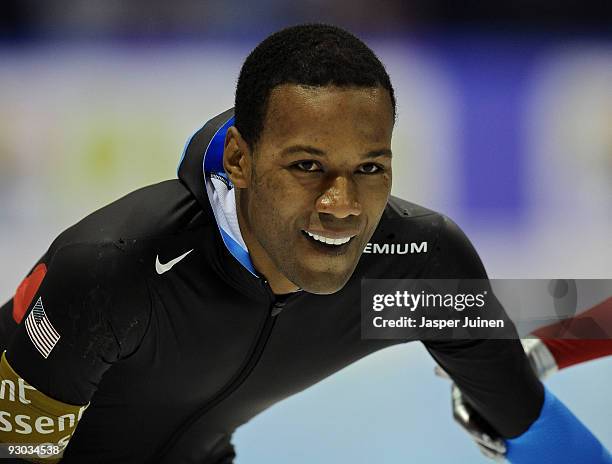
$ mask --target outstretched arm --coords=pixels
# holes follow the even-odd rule
[[[501,445],[497,448],[492,447],[493,455],[504,456],[514,464],[527,463],[568,463],[583,462],[612,464],[612,460],[601,444],[575,416],[541,384],[533,371],[518,339],[494,340],[454,340],[425,342],[427,349],[442,368],[455,382],[457,395],[453,395],[455,417],[467,424],[476,422],[488,429],[488,441]],[[475,251],[467,239],[456,226],[449,221],[437,244],[438,253],[430,261],[423,273],[424,278],[443,278],[486,279],[486,274]],[[496,307],[491,309],[504,313],[502,308]]]

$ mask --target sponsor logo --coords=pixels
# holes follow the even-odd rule
[[[363,252],[367,254],[405,254],[426,253],[428,250],[428,242],[411,242],[409,243],[386,243],[382,244],[376,243],[368,243]]]
[[[89,404],[82,406],[63,405],[49,398],[32,386],[28,385],[25,380],[11,372],[8,372],[9,378],[1,378],[7,375],[7,370],[4,365],[0,370],[0,432],[0,437],[7,438],[9,442],[14,441],[14,445],[18,447],[27,446],[56,446],[52,453],[46,449],[41,452],[46,455],[60,453],[67,445],[73,432]],[[41,451],[28,451],[20,450],[21,454],[35,454]],[[3,456],[0,449],[0,461]],[[6,361],[3,357],[2,364]]]
[[[0,432],[14,432],[18,434],[28,435],[33,433],[44,434],[48,434],[67,431],[71,431],[79,421],[84,411],[89,406],[83,406],[77,414],[71,413],[62,415],[57,417],[43,416],[31,416],[23,414],[19,414],[13,417],[9,411],[0,411]]]
[[[60,338],[60,335],[49,320],[46,314],[41,297],[39,297],[25,321],[26,332],[34,345],[43,357],[46,359]]]
[[[164,264],[159,261],[159,257],[157,254],[155,264],[156,272],[160,275],[168,271],[176,264],[186,257],[190,253],[194,250],[193,249],[188,251],[180,256]]]
[[[35,390],[35,388],[29,385],[21,378],[19,378],[16,386],[12,380],[5,379],[0,381],[0,400],[7,400],[13,402],[18,401],[23,404],[30,404],[31,402],[28,398],[27,400],[25,393],[26,389]],[[17,397],[15,396],[16,391],[18,392]]]

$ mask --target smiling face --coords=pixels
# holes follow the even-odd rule
[[[224,162],[227,171],[237,189],[240,228],[255,266],[268,280],[275,293],[284,293],[300,288],[313,293],[326,294],[336,292],[344,286],[353,272],[364,248],[374,231],[384,210],[390,192],[392,179],[390,146],[394,119],[392,105],[388,92],[380,87],[368,88],[327,86],[323,87],[307,87],[291,84],[284,84],[273,89],[269,98],[263,131],[252,153],[235,128],[231,128],[226,138]]]

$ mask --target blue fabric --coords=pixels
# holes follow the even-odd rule
[[[506,458],[513,464],[583,464],[612,464],[612,458],[610,454],[590,431],[572,414],[570,410],[545,387],[544,403],[539,417],[524,434],[518,437],[506,440],[507,451]]]
[[[238,223],[235,200],[233,201],[234,192],[232,184],[223,167],[223,157],[225,137],[228,129],[234,124],[235,118],[231,116],[222,126],[218,128],[207,146],[203,155],[203,175],[208,197],[224,243],[229,252],[250,272],[255,276],[259,277],[250,258],[248,250],[241,235]]]
[[[248,270],[254,275],[256,276],[258,275],[250,258],[248,251],[244,249],[228,234],[224,230],[220,228],[221,235],[224,242],[227,248],[234,257]]]
[[[225,137],[228,129],[234,124],[235,118],[231,117],[214,135],[207,148],[204,158],[204,172],[226,173],[223,166],[223,154]]]

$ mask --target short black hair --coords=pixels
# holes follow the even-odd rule
[[[322,24],[305,24],[287,28],[273,34],[260,43],[249,55],[242,66],[238,80],[235,98],[235,125],[246,142],[252,147],[256,144],[262,131],[270,93],[277,86],[288,83],[315,87],[333,85],[344,87],[382,87],[388,91],[391,99],[394,118],[396,111],[394,91],[389,76],[380,60],[366,44],[350,33],[338,27]]]

